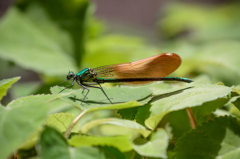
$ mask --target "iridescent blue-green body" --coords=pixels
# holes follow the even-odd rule
[[[189,83],[193,81],[191,79],[179,77],[164,77],[171,73],[178,68],[181,63],[181,59],[177,54],[171,53],[164,53],[166,54],[161,54],[137,61],[129,63],[125,63],[121,64],[104,66],[92,69],[90,68],[86,68],[75,74],[71,70],[67,76],[67,81],[72,79],[72,85],[68,87],[74,86],[74,81],[76,81],[79,85],[88,90],[87,94],[84,97],[83,102],[89,92],[89,88],[96,88],[100,89],[111,103],[112,103],[104,91],[100,84],[105,83],[114,83],[119,82],[135,84],[143,84],[155,81],[181,81]]]

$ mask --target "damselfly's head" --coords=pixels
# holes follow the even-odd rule
[[[72,79],[73,79],[72,84],[72,85],[66,87],[59,92],[60,93],[67,88],[72,87],[73,86],[76,75],[71,71],[70,70],[66,78],[68,80],[59,84],[60,85],[61,85],[66,82]]]
[[[73,79],[72,78],[76,75],[71,71],[69,71],[69,72],[66,78],[67,78],[67,80]]]

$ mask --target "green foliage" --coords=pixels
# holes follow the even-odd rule
[[[87,0],[73,1],[55,0],[51,1],[41,0],[24,0],[12,5],[1,19],[0,28],[0,65],[1,69],[0,78],[4,75],[10,76],[12,67],[20,74],[24,70],[31,70],[40,76],[42,82],[17,83],[10,89],[14,83],[18,81],[21,77],[5,78],[0,80],[0,101],[5,104],[5,96],[13,101],[4,106],[0,103],[0,158],[8,158],[16,154],[20,158],[28,158],[101,159],[179,158],[239,158],[240,128],[239,122],[240,112],[240,74],[239,70],[240,66],[240,42],[239,3],[216,6],[208,6],[177,3],[169,4],[164,11],[165,15],[159,22],[159,30],[164,39],[159,48],[148,45],[145,39],[138,37],[116,33],[105,34],[106,27],[103,22],[95,18],[94,13],[95,7],[93,3]],[[100,89],[91,89],[84,102],[82,101],[87,92],[77,85],[60,93],[58,93],[66,87],[54,85],[64,81],[69,70],[76,72],[86,67],[92,67],[133,61],[163,52],[175,52],[181,56],[182,64],[173,76],[190,77],[194,82],[190,84],[178,82],[156,82],[146,85],[130,86],[103,84],[104,90],[113,103],[112,105]],[[194,120],[196,125],[195,129],[190,125]],[[193,114],[189,115],[189,108]]]
[[[199,127],[183,135],[183,136],[176,144],[176,158],[182,159],[185,158],[214,158],[239,158],[239,140],[240,142],[239,133],[240,126],[236,118],[230,117],[224,117],[216,118],[215,120],[208,123],[206,123]],[[191,144],[193,146],[187,146]]]
[[[1,101],[2,97],[6,95],[7,91],[11,86],[11,85],[16,82],[21,78],[19,77],[14,77],[16,78],[6,79],[1,81],[0,84],[0,89],[1,87],[0,92],[0,99]]]
[[[143,141],[136,141],[137,144],[134,144],[133,149],[141,155],[145,156],[154,157],[163,158],[167,158],[166,151],[168,144],[168,137],[166,132],[162,129],[159,129],[151,135],[150,141],[147,141],[146,143],[138,145],[138,143],[140,143]]]

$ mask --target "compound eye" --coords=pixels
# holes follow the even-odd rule
[[[68,80],[74,77],[74,73],[73,72],[69,72],[69,74],[67,76],[67,80]]]

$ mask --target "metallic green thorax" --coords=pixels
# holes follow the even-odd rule
[[[95,76],[96,78],[96,73],[93,72],[93,69],[89,68],[86,68],[82,70],[76,74],[75,75],[76,81],[77,79],[80,83],[89,82],[94,82]]]

